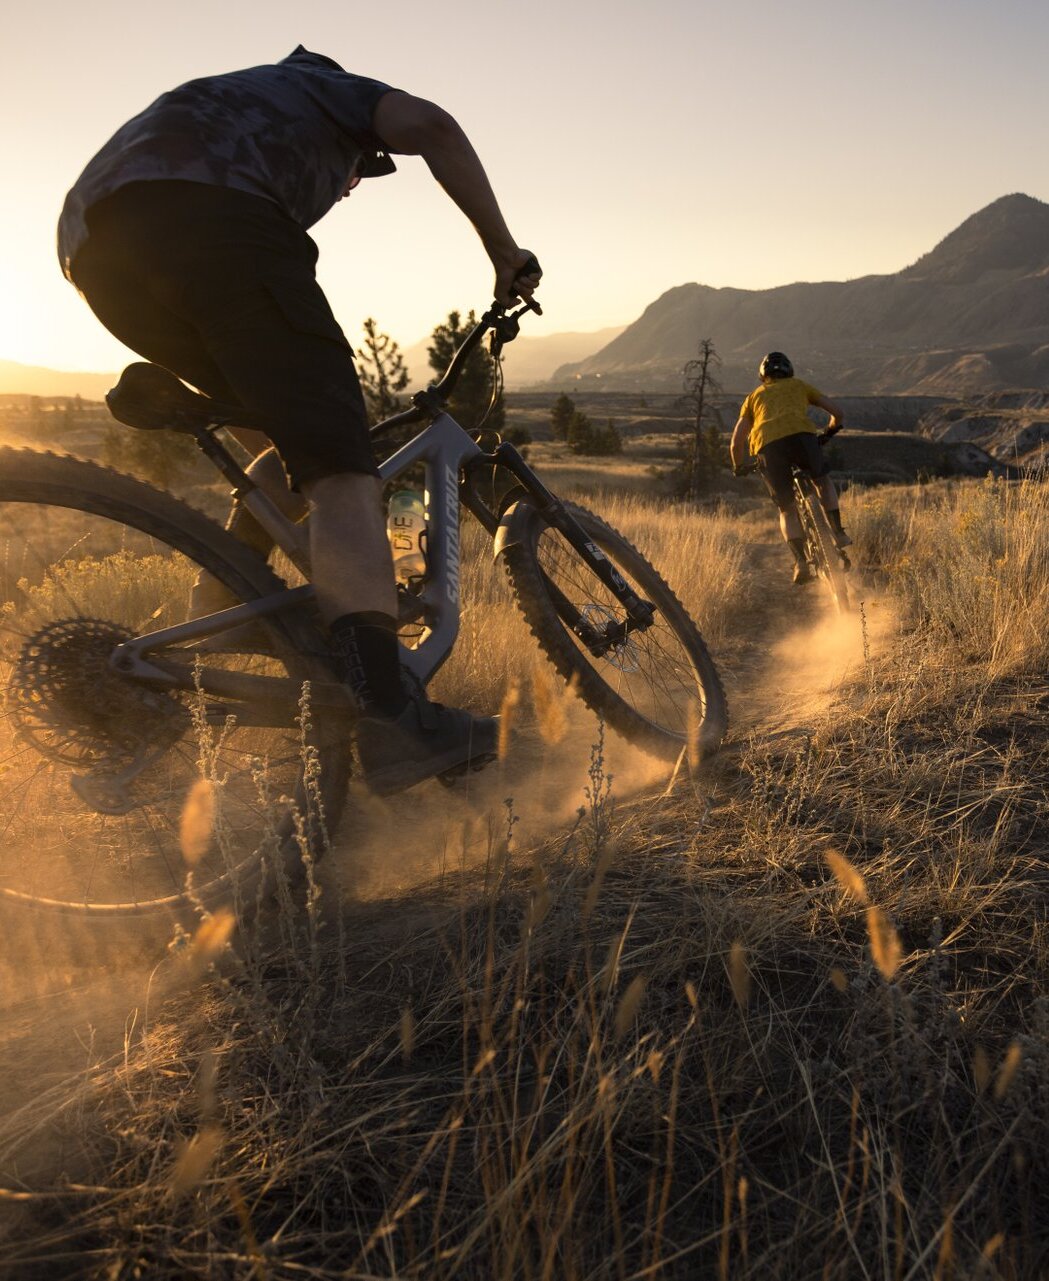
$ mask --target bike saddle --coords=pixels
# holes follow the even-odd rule
[[[122,423],[144,430],[165,429],[191,433],[236,420],[240,409],[192,391],[176,375],[157,365],[146,362],[135,362],[125,368],[115,386],[105,396],[106,403],[113,416]]]

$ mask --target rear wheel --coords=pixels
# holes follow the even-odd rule
[[[314,708],[287,717],[214,694],[146,686],[121,676],[109,662],[115,644],[184,621],[190,588],[203,570],[243,602],[281,589],[283,584],[259,558],[200,513],[136,480],[77,459],[4,448],[0,455],[0,898],[103,919],[168,911],[179,916],[227,900],[252,903],[267,869],[295,877],[338,821],[347,782],[346,721]],[[329,677],[321,652],[310,621],[290,611],[257,623],[267,653],[212,653],[191,644],[155,650],[148,661],[206,672],[283,678],[294,688]]]
[[[597,655],[570,629],[573,612],[598,630],[613,629],[626,620],[626,610],[611,591],[599,581],[573,547],[528,503],[522,536],[505,549],[504,558],[514,594],[536,640],[564,678],[575,683],[585,703],[623,737],[655,755],[673,760],[689,745],[697,756],[717,751],[727,729],[727,702],[716,668],[697,627],[664,580],[638,550],[608,524],[586,510],[566,502],[565,507],[640,597],[657,607],[651,626],[632,631]]]
[[[808,557],[818,576],[825,584],[837,611],[844,614],[850,610],[847,578],[843,567],[841,554],[838,549],[827,517],[811,480],[796,477],[794,483],[795,503],[802,526]]]

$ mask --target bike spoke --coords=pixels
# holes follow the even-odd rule
[[[606,673],[606,680],[619,698],[675,733],[685,733],[689,725],[688,703],[703,704],[694,667],[674,633],[658,616],[649,628],[632,630],[621,646],[600,659],[591,654],[577,637],[572,637],[598,670]],[[538,553],[540,566],[551,581],[579,609],[589,605],[602,613],[608,623],[623,623],[628,615],[618,599],[591,571],[559,534],[549,529],[540,534]],[[645,597],[644,589],[632,580],[621,564],[616,566],[639,595]],[[636,664],[636,670],[628,670],[627,661]]]

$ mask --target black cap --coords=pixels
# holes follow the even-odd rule
[[[362,153],[363,165],[361,171],[361,178],[369,178],[385,176],[396,172],[396,166],[388,153],[381,151],[365,148]]]

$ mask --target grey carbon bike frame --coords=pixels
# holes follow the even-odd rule
[[[428,427],[378,467],[383,482],[391,481],[419,462],[424,466],[427,574],[418,597],[427,633],[415,649],[402,647],[402,661],[425,685],[447,658],[457,640],[460,618],[460,477],[466,464],[482,456],[482,450],[448,413],[440,413]]]
[[[489,454],[444,410],[444,397],[485,331],[509,323],[516,335],[516,317],[493,304],[460,346],[441,383],[413,396],[413,407],[374,427],[373,437],[396,426],[429,418],[427,425],[378,467],[381,479],[388,483],[420,463],[424,469],[427,573],[418,591],[398,590],[401,623],[420,623],[425,634],[414,647],[402,646],[402,663],[425,685],[445,661],[457,640],[460,618],[460,505],[466,506],[494,538],[508,501],[494,513],[477,493],[472,474],[474,467],[502,467],[518,481],[513,498],[528,497],[548,524],[568,541],[591,571],[625,607],[626,619],[597,625],[548,581],[547,586],[562,621],[595,656],[603,656],[634,629],[651,626],[655,607],[640,598],[562,504],[541,482],[512,445],[503,442]],[[308,607],[316,592],[310,585],[282,591],[178,625],[131,639],[115,647],[109,663],[126,678],[168,689],[182,689],[238,701],[238,716],[242,724],[284,725],[293,717],[301,692],[292,679],[176,664],[175,651],[180,647],[190,658],[193,644],[283,611]],[[256,519],[308,580],[309,562],[303,528],[293,523],[241,468],[213,432],[231,420],[217,417],[206,426],[190,424],[198,445],[233,486],[233,496]],[[311,685],[311,703],[325,711],[354,716],[355,708],[348,688],[333,679]],[[328,650],[318,627],[315,641],[318,657]],[[162,663],[150,662],[150,653],[166,649]]]
[[[482,450],[449,414],[443,412],[378,468],[383,482],[391,481],[421,462],[424,471],[428,571],[420,592],[411,596],[426,634],[415,648],[402,647],[402,661],[425,685],[448,657],[458,636],[460,612],[460,477],[469,461],[486,458]],[[200,686],[203,692],[255,704],[249,718],[257,723],[272,723],[264,708],[271,704],[286,705],[297,697],[291,681],[211,669],[191,674],[166,662],[163,669],[148,661],[148,654],[161,648],[191,646],[263,617],[306,606],[316,595],[312,585],[286,590],[184,623],[131,639],[116,648],[111,664],[126,677],[167,688]],[[217,441],[209,437],[209,453],[234,483],[234,493],[299,568],[308,574],[308,562],[300,531],[245,474]],[[340,685],[316,690],[321,703],[349,709],[349,697]]]

